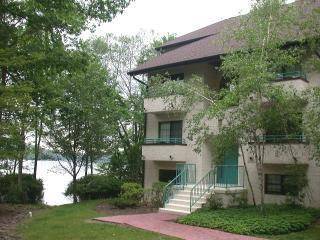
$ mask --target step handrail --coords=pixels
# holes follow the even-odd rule
[[[215,176],[216,168],[213,168],[202,178],[193,186],[190,192],[190,213],[191,211],[193,206],[209,191],[211,187],[215,185]]]
[[[170,199],[173,195],[173,187],[177,185],[179,186],[181,190],[184,190],[184,187],[187,185],[186,176],[185,172],[186,174],[187,169],[184,169],[171,181],[164,187],[163,194],[163,204],[165,205]],[[180,179],[180,183],[179,181]]]

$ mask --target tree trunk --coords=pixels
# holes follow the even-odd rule
[[[242,145],[240,145],[241,152],[244,165],[244,167],[248,181],[249,187],[251,192],[252,198],[252,199],[254,206],[256,206],[256,202],[254,193],[250,177],[248,173],[248,171],[246,161],[244,155],[244,153]]]
[[[76,159],[73,159],[73,169],[72,173],[73,177],[72,175],[73,179],[73,203],[77,203],[78,201],[76,193],[77,187],[77,180],[76,182],[77,178],[76,180],[77,174],[77,170],[76,172],[77,164]]]
[[[90,156],[90,165],[91,171],[91,175],[93,175],[93,158],[94,157]]]
[[[88,155],[85,155],[85,176],[89,175],[88,174],[88,169],[89,165],[88,167],[89,163]]]
[[[26,145],[25,144],[25,131],[23,128],[20,133],[20,147],[19,151],[18,168],[18,188],[22,193],[22,176],[23,164],[23,160],[25,152]]]
[[[38,121],[35,130],[35,147],[34,152],[35,150],[34,157],[35,157],[34,164],[34,169],[33,176],[35,180],[37,176],[37,164],[39,159],[40,149],[40,144],[42,135],[42,131],[43,125],[42,120],[40,120],[40,125],[38,129]]]
[[[17,160],[15,158],[14,162],[13,173],[15,176],[16,172],[17,164]]]

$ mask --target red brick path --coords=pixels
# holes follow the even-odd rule
[[[233,234],[211,229],[204,228],[179,224],[174,222],[178,216],[176,215],[164,213],[151,213],[149,214],[125,215],[107,217],[97,218],[98,221],[114,223],[129,225],[138,228],[170,236],[176,237],[187,240],[258,240],[258,238]]]

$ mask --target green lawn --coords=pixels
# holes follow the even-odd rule
[[[75,239],[79,240],[83,239],[84,240],[93,239],[97,240],[101,239],[114,240],[165,240],[174,239],[150,232],[148,232],[132,228],[122,227],[110,224],[95,222],[89,220],[95,217],[102,217],[95,211],[95,207],[100,201],[90,201],[74,205],[70,204],[39,211],[32,219],[29,219],[19,226],[18,230],[24,239],[29,240],[71,240]]]

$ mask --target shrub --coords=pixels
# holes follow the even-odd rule
[[[113,198],[118,196],[120,192],[121,188],[121,181],[113,177],[102,175],[89,175],[81,178],[77,180],[76,185],[75,193],[77,197],[81,200],[99,199],[106,198]],[[74,192],[73,185],[72,181],[68,186],[68,187],[65,193],[66,196],[71,196]]]
[[[121,198],[138,202],[139,203],[140,203],[143,197],[143,189],[141,185],[137,183],[124,183],[121,187]]]
[[[156,182],[154,183],[153,183],[151,191],[151,205],[156,208],[162,207],[163,203],[163,195],[164,187],[168,184],[165,182]]]
[[[177,221],[180,223],[191,225],[223,230],[224,231],[240,234],[249,235],[272,235],[285,234],[304,230],[310,226],[320,215],[319,210],[302,208],[303,207],[294,207],[286,205],[265,205],[265,216],[260,212],[260,208],[252,206],[244,209],[238,208],[232,208],[215,210],[201,209],[187,216],[182,217]]]
[[[241,208],[245,208],[249,207],[247,193],[247,191],[243,191],[239,193],[230,193],[231,199],[230,205],[232,206],[236,206]]]
[[[137,202],[129,199],[125,199],[120,197],[112,199],[111,200],[110,198],[109,203],[112,205],[118,208],[122,209],[130,207],[130,208],[135,207],[137,206]]]
[[[306,172],[306,166],[302,165],[291,165],[285,167],[286,177],[284,183],[284,187],[286,190],[286,203],[292,205],[303,205],[304,200],[306,196],[304,189],[307,188],[308,184],[308,180]]]
[[[41,202],[43,197],[43,183],[41,179],[33,179],[33,175],[25,174],[22,175],[22,192],[18,188],[18,175],[8,174],[10,175],[5,175],[0,177],[0,188],[1,202],[10,203],[32,204]]]
[[[120,208],[133,207],[139,206],[143,197],[143,193],[144,193],[143,189],[141,185],[137,183],[124,183],[121,187],[121,193],[119,198],[112,199],[109,203],[115,206]]]
[[[207,199],[206,206],[205,204],[206,208],[213,210],[219,209],[223,207],[223,204],[222,199],[215,194],[213,193],[211,193]]]

